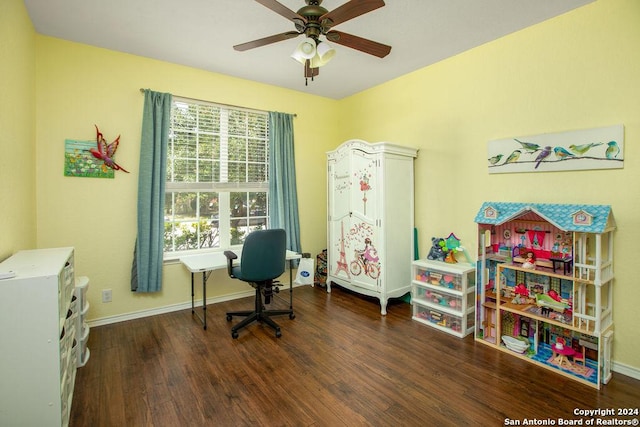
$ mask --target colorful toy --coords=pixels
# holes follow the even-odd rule
[[[446,249],[446,243],[444,239],[440,238],[432,237],[432,246],[426,259],[433,260],[437,260],[444,261],[446,257],[447,253],[445,249]]]
[[[458,289],[459,285],[454,284],[454,277],[450,275],[443,275],[440,285],[449,289]]]
[[[454,263],[458,263],[457,259],[455,255],[458,253],[462,253],[465,257],[466,261],[471,265],[475,265],[474,264],[466,250],[461,244],[461,240],[457,238],[454,233],[450,233],[450,235],[445,239],[446,244],[445,251],[448,251],[447,258],[446,256],[445,262]]]
[[[543,285],[539,284],[535,284],[533,287],[533,293],[536,294],[540,294],[544,293],[544,289]]]
[[[537,305],[543,308],[549,309],[551,309],[560,313],[563,313],[566,308],[568,308],[568,305],[546,294],[536,294],[536,301]],[[555,293],[552,289],[548,294]],[[557,292],[555,295],[557,296]]]
[[[517,304],[527,304],[529,301],[529,292],[524,283],[520,283],[514,287],[515,298],[511,301],[512,303]]]
[[[444,261],[448,263],[457,263],[457,259],[455,258],[454,251],[450,250],[452,251],[448,251]]]
[[[515,286],[514,291],[516,295],[520,295],[528,298],[529,294],[529,292],[524,283],[519,283],[519,284]]]
[[[550,297],[554,300],[558,302],[561,302],[561,298],[555,290],[551,289],[550,291],[549,289],[548,296]]]

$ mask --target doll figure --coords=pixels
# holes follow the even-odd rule
[[[530,250],[527,254],[526,258],[522,265],[523,268],[530,269],[534,269],[536,268],[535,259],[535,255]]]

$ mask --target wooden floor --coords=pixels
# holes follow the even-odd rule
[[[402,302],[390,303],[387,316],[381,316],[376,300],[356,295],[335,286],[329,295],[323,288],[302,287],[294,289],[295,320],[284,316],[276,319],[282,327],[282,337],[277,339],[269,328],[257,323],[241,331],[238,339],[232,340],[224,312],[252,307],[252,300],[247,298],[208,306],[208,330],[204,331],[189,310],[92,328],[89,337],[90,361],[78,370],[70,426],[457,426],[466,425],[503,426],[514,420],[524,423],[526,419],[551,420],[585,418],[573,415],[574,409],[637,408],[640,401],[640,381],[615,373],[612,381],[599,391],[475,342],[471,336],[461,340],[411,320],[410,305]]]

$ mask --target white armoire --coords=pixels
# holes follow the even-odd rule
[[[402,296],[411,290],[411,264],[414,254],[414,181],[413,162],[418,153],[415,149],[385,142],[371,143],[360,140],[349,140],[328,153],[328,232],[327,291],[331,293],[331,284],[337,285],[362,294],[378,298],[381,306],[381,314],[385,315],[388,299]]]

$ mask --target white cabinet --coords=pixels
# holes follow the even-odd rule
[[[78,305],[74,293],[75,286],[74,271],[74,248],[20,251],[0,264],[0,273],[13,272],[15,277],[0,280],[0,340],[2,347],[0,354],[0,426],[64,426],[68,424],[76,372],[77,324]]]
[[[438,261],[413,261],[412,268],[413,279],[412,288],[413,319],[435,328],[462,338],[474,331],[475,294],[475,268],[467,264],[451,264]]]
[[[385,316],[388,298],[400,297],[410,291],[410,269],[413,256],[414,204],[414,184],[413,161],[417,154],[416,149],[383,142],[371,144],[360,140],[349,140],[328,154],[328,242],[327,291],[331,292],[331,285],[335,284],[362,294],[379,298],[381,306],[381,313]]]

